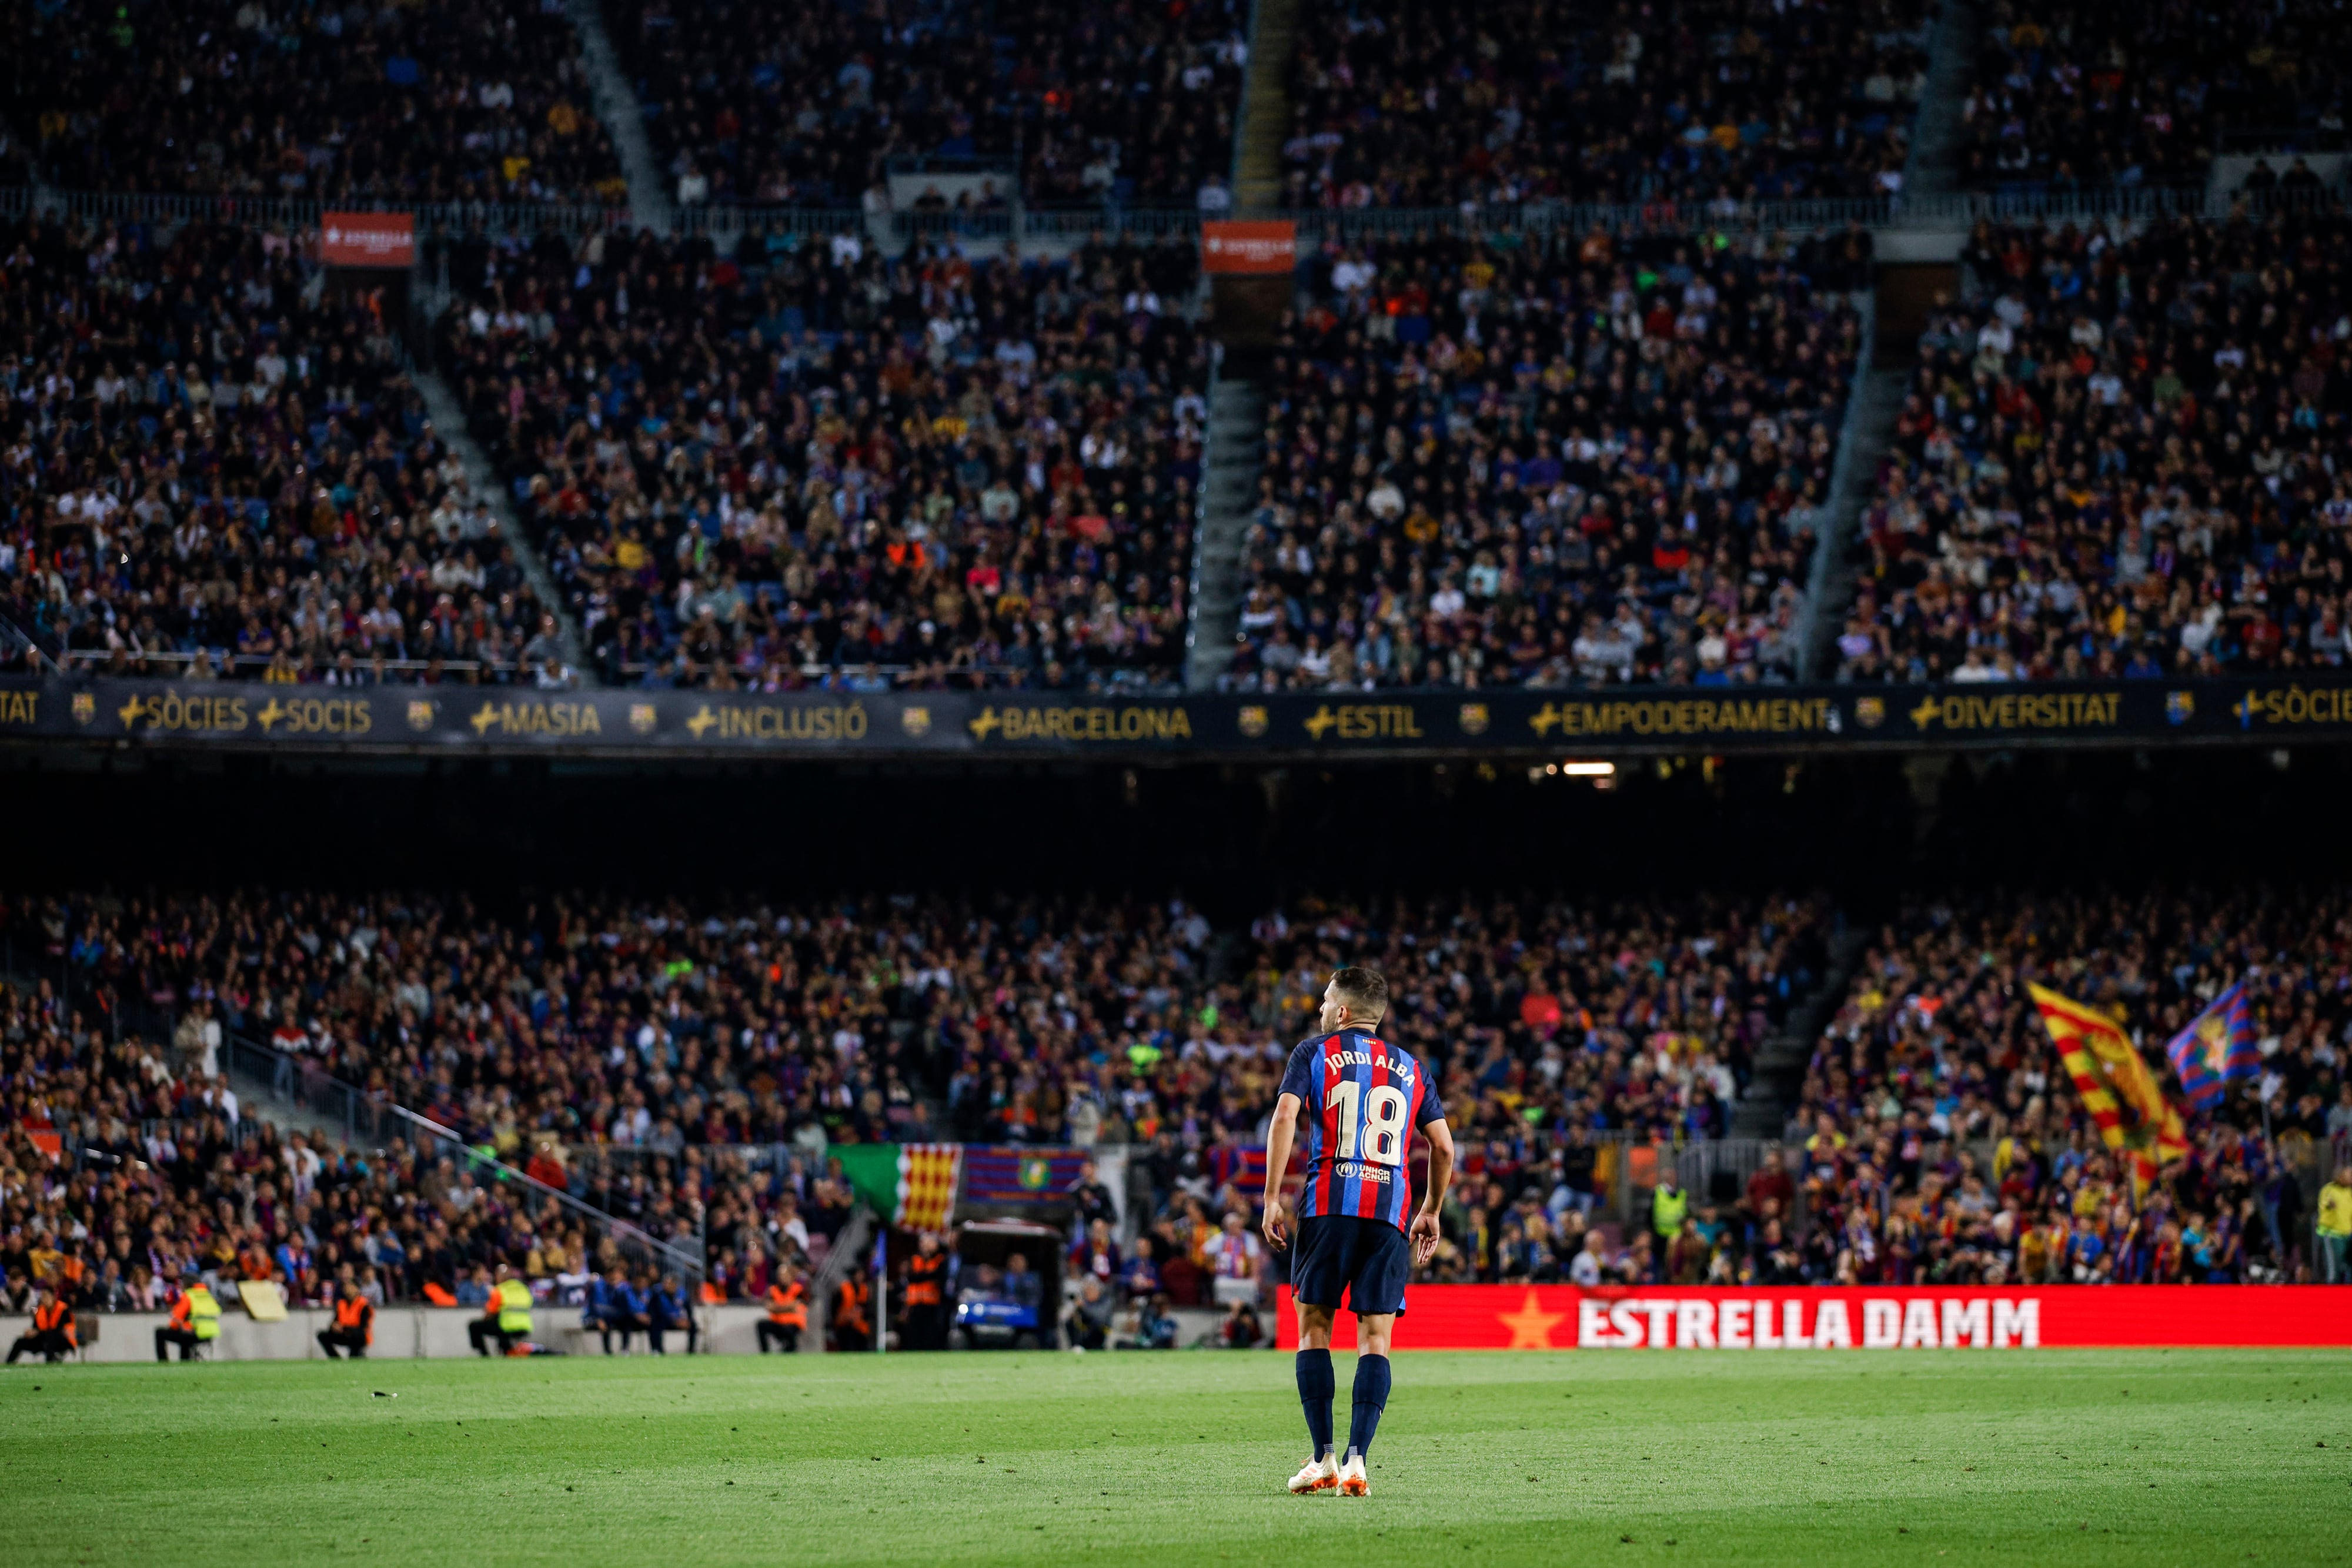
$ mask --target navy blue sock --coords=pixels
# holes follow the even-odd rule
[[[1329,1349],[1301,1349],[1296,1354],[1295,1371],[1299,1395],[1314,1447],[1314,1458],[1319,1460],[1331,1451],[1333,1444],[1333,1406],[1336,1391],[1336,1380]]]
[[[1349,1453],[1360,1457],[1366,1454],[1373,1438],[1391,1388],[1391,1365],[1387,1356],[1366,1354],[1359,1355],[1354,1378],[1349,1445]]]

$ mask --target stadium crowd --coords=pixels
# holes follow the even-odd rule
[[[324,1304],[338,1282],[373,1300],[484,1304],[493,1270],[508,1266],[553,1289],[580,1282],[598,1262],[583,1224],[537,1219],[510,1193],[448,1157],[432,1157],[399,1142],[369,1154],[316,1143],[244,1113],[223,1069],[217,1031],[191,1030],[170,1045],[115,1034],[44,982],[31,988],[0,984],[0,1311],[25,1309],[46,1284],[75,1310],[163,1311],[185,1281],[271,1281],[291,1305]]]
[[[30,66],[16,72],[7,108],[15,131],[49,183],[72,190],[301,198],[339,205],[507,201],[622,205],[627,193],[608,134],[593,116],[577,37],[562,0],[499,0],[490,5],[427,0],[380,6],[267,5],[262,0],[41,4],[15,0],[0,9],[0,51]]]
[[[769,243],[753,236],[726,256],[701,243],[609,235],[571,247],[545,236],[529,249],[463,247],[452,264],[467,297],[444,325],[444,355],[478,435],[496,450],[606,679],[651,685],[782,689],[824,681],[860,689],[958,682],[1053,686],[1159,685],[1173,679],[1181,653],[1208,367],[1206,342],[1185,312],[1198,263],[1192,245],[1097,244],[1057,263],[920,246],[891,257],[850,237]]]
[[[1806,1279],[1872,1281],[2249,1281],[2314,1275],[2296,1166],[2316,1160],[2327,1170],[2352,1157],[2352,1079],[2343,1071],[2348,1009],[2342,939],[2352,913],[2341,891],[2243,890],[2068,894],[1915,903],[1880,933],[1812,1058],[1802,1089],[1804,1231],[1790,1242]],[[2170,1098],[2181,1097],[2162,1046],[2227,988],[2243,981],[2264,1056],[2260,1076],[2207,1113],[2182,1103],[2189,1148],[2140,1194],[2128,1160],[2107,1152],[2025,988],[2032,982],[2121,1015]]]
[[[1326,248],[1312,308],[1286,323],[1275,369],[1259,501],[1245,538],[1241,643],[1228,684],[1253,689],[1355,685],[1555,686],[1644,682],[1724,684],[1787,677],[1796,665],[1796,622],[1862,329],[1846,291],[1870,284],[1869,236],[1620,242],[1597,231],[1580,241],[1370,240]]]
[[[551,624],[491,513],[429,422],[406,372],[387,298],[332,280],[301,240],[239,228],[187,224],[166,239],[142,225],[70,226],[37,217],[0,226],[0,613],[64,664],[114,671],[347,684],[398,678],[562,678]]]
[[[1288,207],[1441,206],[1536,202],[1736,204],[1757,199],[1874,196],[1901,188],[1912,120],[1926,83],[1931,7],[1918,0],[1879,0],[1861,8],[1712,0],[1570,8],[1544,0],[1520,0],[1468,10],[1417,0],[1370,0],[1306,13],[1289,81],[1294,126],[1283,151]]]
[[[2098,227],[1979,228],[1964,254],[1968,295],[1936,310],[1921,338],[1917,375],[1856,543],[1863,565],[1856,606],[1839,641],[1841,679],[1899,681],[2183,675],[2341,664],[2347,653],[2344,533],[2352,501],[2338,459],[2351,410],[2342,361],[2352,334],[2352,284],[2343,261],[2347,220],[2331,212],[2219,221],[2160,220],[2126,237]]]
[[[1500,898],[1387,909],[1311,902],[1258,920],[1237,978],[1212,981],[1209,925],[1183,904],[963,904],[935,899],[753,911],[563,897],[497,919],[461,900],[238,896],[183,900],[75,898],[18,907],[9,925],[18,949],[59,966],[68,992],[110,1019],[155,1007],[177,1015],[176,1049],[201,1060],[206,1030],[248,1037],[449,1128],[462,1141],[664,1239],[700,1221],[715,1280],[738,1289],[762,1258],[808,1256],[807,1232],[837,1233],[849,1205],[824,1155],[829,1144],[950,1136],[970,1142],[1140,1145],[1151,1164],[1159,1202],[1201,1201],[1208,1225],[1252,1196],[1234,1185],[1238,1150],[1257,1145],[1288,1043],[1311,1030],[1317,991],[1339,953],[1377,953],[1397,977],[1397,1029],[1436,1064],[1465,1139],[1623,1128],[1675,1141],[1721,1136],[1753,1048],[1822,970],[1823,913],[1792,900],[1593,908]]]
[[[1244,9],[1230,0],[1061,8],[1029,0],[984,8],[946,0],[897,0],[863,7],[814,6],[781,18],[730,0],[631,0],[611,10],[607,22],[635,70],[646,122],[683,204],[843,208],[889,204],[889,173],[901,169],[924,186],[911,205],[919,214],[951,209],[940,187],[960,192],[951,210],[964,215],[1000,211],[1017,195],[1033,205],[1213,204],[1226,193],[1245,43]]]
[[[2252,145],[2343,132],[2346,79],[2342,62],[2352,36],[2339,7],[2304,1],[2237,9],[2221,25],[2215,13],[2181,0],[2151,5],[2090,0],[2053,9],[1996,0],[1982,27],[1975,82],[1964,110],[1963,177],[1976,185],[2057,189],[2097,184],[2205,186],[2211,160],[2229,132],[2244,134]],[[2317,176],[2296,160],[2288,182],[2318,184]],[[2216,25],[2226,26],[2228,40],[2217,47]]]

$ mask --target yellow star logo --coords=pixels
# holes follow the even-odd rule
[[[143,710],[142,699],[132,695],[118,712],[118,719],[126,729],[134,727]]]
[[[1551,729],[1562,722],[1561,716],[1554,705],[1548,701],[1530,720],[1531,727],[1538,737],[1547,737]]]
[[[1931,727],[1937,719],[1940,714],[1940,703],[1933,697],[1927,697],[1908,714],[1916,727],[1924,729]]]
[[[976,739],[984,741],[992,733],[1001,727],[1002,722],[993,708],[984,706],[980,715],[968,722],[968,727]]]
[[[2241,719],[2242,725],[2250,725],[2258,711],[2260,694],[2259,690],[2250,689],[2244,697],[2231,706],[2232,716]]]
[[[709,706],[705,703],[687,723],[686,727],[697,740],[703,738],[710,729],[716,727],[719,721]]]
[[[1551,1330],[1568,1318],[1565,1312],[1546,1312],[1541,1308],[1535,1291],[1530,1288],[1526,1293],[1520,1309],[1515,1313],[1497,1313],[1497,1321],[1512,1333],[1510,1349],[1552,1349]]]
[[[478,737],[486,736],[488,729],[499,724],[499,714],[497,705],[486,698],[480,708],[471,716],[469,723]]]
[[[286,716],[288,711],[274,696],[257,716],[257,722],[266,733],[270,732],[276,722]]]
[[[1329,706],[1318,706],[1318,711],[1305,722],[1305,727],[1311,738],[1319,741],[1339,720]]]

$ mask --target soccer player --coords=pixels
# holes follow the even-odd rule
[[[1287,1482],[1290,1492],[1367,1496],[1365,1460],[1391,1386],[1389,1351],[1395,1316],[1403,1311],[1409,1264],[1426,1264],[1440,1239],[1439,1210],[1454,1173],[1454,1149],[1436,1086],[1410,1051],[1375,1035],[1388,1005],[1388,983],[1376,970],[1350,966],[1333,974],[1322,1000],[1318,1035],[1300,1042],[1290,1055],[1270,1129],[1264,1204],[1264,1239],[1277,1251],[1291,1245],[1280,1193],[1301,1111],[1308,1113],[1305,1178],[1291,1276],[1300,1331],[1295,1374],[1314,1449],[1313,1458]],[[1336,1385],[1329,1348],[1333,1322],[1343,1294],[1359,1324],[1349,1439],[1344,1458],[1334,1452],[1332,1412]],[[1423,1205],[1406,1228],[1412,1196],[1406,1157],[1416,1127],[1425,1133],[1431,1148]]]

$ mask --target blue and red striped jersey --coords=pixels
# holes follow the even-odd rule
[[[1290,1054],[1280,1092],[1298,1096],[1307,1113],[1306,1174],[1298,1217],[1347,1216],[1384,1220],[1402,1230],[1408,1228],[1412,1195],[1405,1161],[1414,1130],[1445,1116],[1436,1088],[1412,1052],[1363,1029],[1349,1029],[1301,1041]]]

